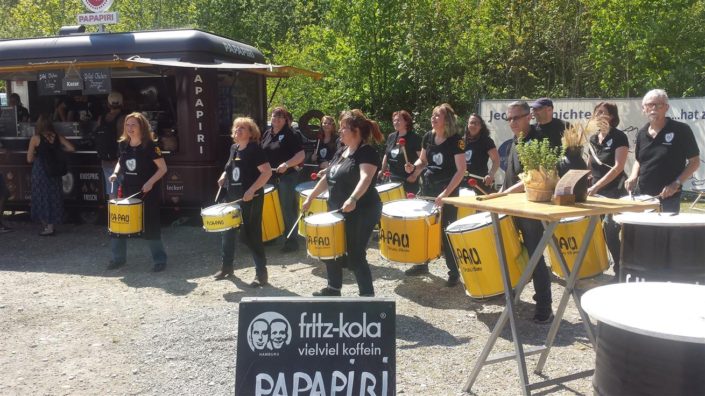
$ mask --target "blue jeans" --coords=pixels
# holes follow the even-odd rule
[[[298,173],[294,171],[282,176],[278,176],[278,191],[280,204],[284,220],[285,230],[283,238],[286,238],[286,233],[289,232],[296,221],[298,214],[298,197],[295,189],[298,181]],[[284,244],[298,246],[297,235],[295,231],[288,240],[287,239]]]
[[[160,264],[166,264],[167,260],[167,255],[165,251],[163,243],[161,239],[146,239],[151,252],[153,261],[155,265]],[[126,263],[126,254],[127,238],[111,238],[110,242],[113,261],[117,263]]]
[[[343,281],[343,268],[346,267],[354,273],[358,286],[360,296],[374,296],[374,289],[371,271],[366,256],[367,247],[375,225],[379,222],[382,208],[381,202],[374,205],[362,208],[358,207],[352,212],[345,214],[346,254],[333,260],[323,260],[326,265],[328,284],[330,289],[341,290]]]
[[[236,250],[236,239],[239,235],[241,242],[245,244],[250,249],[256,269],[258,274],[266,270],[266,259],[263,242],[261,237],[262,229],[262,210],[264,198],[261,194],[254,198],[249,202],[241,202],[240,206],[242,211],[243,223],[240,229],[231,229],[222,233],[221,243],[222,263],[222,271],[229,272],[233,270],[233,263]]]
[[[532,275],[532,280],[535,292],[533,298],[536,303],[536,312],[547,313],[552,310],[551,280],[550,275],[542,254]],[[544,230],[542,223],[538,220],[515,217],[514,220],[517,227],[522,233],[524,244],[528,251],[529,255],[532,255],[536,249],[543,234]]]

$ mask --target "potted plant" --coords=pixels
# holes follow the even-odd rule
[[[523,168],[523,172],[520,177],[524,184],[527,200],[538,202],[545,202],[551,200],[556,185],[559,179],[557,167],[565,151],[561,148],[551,148],[550,144],[548,139],[525,141],[521,135],[517,145],[517,150],[518,156]]]

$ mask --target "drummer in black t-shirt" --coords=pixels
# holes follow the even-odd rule
[[[340,124],[341,141],[345,146],[340,148],[331,161],[328,172],[322,177],[306,200],[302,205],[302,210],[306,212],[315,198],[330,187],[328,205],[329,210],[341,209],[345,220],[346,254],[334,260],[323,260],[326,265],[328,285],[319,291],[312,294],[315,296],[340,296],[342,285],[342,269],[346,267],[354,272],[357,281],[360,296],[374,296],[372,276],[366,256],[367,245],[375,225],[379,222],[382,208],[381,200],[373,182],[380,167],[380,161],[377,152],[371,143],[382,139],[382,135],[376,122],[370,120],[358,109],[341,113]]]
[[[148,120],[140,113],[135,112],[126,116],[119,147],[120,157],[113,173],[109,178],[110,183],[117,181],[118,174],[122,175],[121,181],[123,196],[130,196],[141,191],[143,194],[141,198],[144,204],[143,216],[144,230],[142,237],[148,241],[154,263],[153,272],[163,271],[166,267],[167,257],[161,238],[161,232],[159,211],[160,181],[167,171],[167,167],[160,150],[155,143],[156,137],[152,131]],[[126,238],[113,238],[111,240],[112,259],[107,269],[116,269],[124,265],[126,261]]]
[[[465,147],[461,129],[457,124],[457,118],[453,109],[449,104],[445,103],[434,108],[431,119],[432,131],[425,134],[422,140],[422,147],[420,156],[413,164],[407,163],[404,170],[416,178],[424,171],[424,177],[420,195],[435,197],[435,206],[442,208],[441,219],[441,229],[457,219],[457,207],[450,205],[443,205],[441,198],[459,196],[459,186],[465,174],[466,166],[464,153]],[[442,238],[443,251],[448,272],[447,287],[456,286],[459,281],[459,274],[452,250],[447,238]],[[428,262],[420,265],[416,265],[405,271],[405,275],[414,276],[428,273]]]
[[[591,171],[592,185],[588,190],[589,195],[597,194],[610,198],[619,198],[625,196],[624,182],[627,178],[624,170],[629,148],[628,138],[625,133],[616,128],[620,121],[617,107],[614,103],[600,102],[594,109],[592,117],[605,124],[599,132],[590,137],[589,144],[590,160],[589,164]],[[614,271],[617,277],[620,265],[621,243],[619,239],[620,227],[613,219],[611,214],[603,218],[603,227],[607,244],[614,263]]]
[[[642,100],[642,109],[650,122],[638,131],[635,147],[635,162],[632,168],[631,173],[625,184],[627,190],[659,197],[662,211],[678,213],[680,209],[681,185],[692,176],[699,166],[699,149],[691,129],[687,124],[676,121],[665,116],[669,109],[667,93],[661,89],[655,89],[648,92]]]
[[[319,137],[316,145],[317,149],[311,156],[311,161],[317,164],[320,170],[326,169],[337,150],[336,126],[334,118],[330,116],[325,116],[321,118],[321,136]]]
[[[268,281],[268,274],[266,266],[266,259],[262,237],[262,211],[264,199],[263,188],[272,175],[272,171],[263,149],[259,146],[260,132],[254,120],[248,117],[240,117],[233,120],[232,135],[234,143],[231,147],[229,159],[222,174],[218,180],[218,186],[226,188],[228,201],[241,200],[239,204],[243,221],[240,239],[250,249],[255,265],[256,274],[251,286],[255,287],[267,285]],[[222,233],[222,269],[214,276],[217,281],[233,275],[233,263],[235,252],[235,240],[238,234],[238,229],[230,229]]]
[[[493,140],[490,136],[489,130],[484,121],[478,114],[474,113],[468,117],[466,132],[464,137],[465,145],[465,159],[467,166],[468,178],[473,178],[485,186],[482,190],[487,191],[492,188],[496,172],[499,168],[500,160],[499,153]],[[492,166],[488,171],[488,160],[492,160]],[[477,180],[477,175],[483,178]],[[476,192],[483,193],[481,190]]]
[[[408,157],[408,162],[413,164],[419,157],[421,150],[421,138],[412,130],[413,124],[411,115],[405,110],[394,112],[392,118],[395,131],[389,134],[386,141],[385,154],[382,160],[382,170],[379,174],[380,180],[384,175],[384,170],[388,168],[390,175],[390,180],[394,182],[399,182],[403,183],[405,191],[416,194],[419,188],[418,178],[411,174],[410,176],[404,169]],[[406,157],[404,154],[404,149],[406,152]]]

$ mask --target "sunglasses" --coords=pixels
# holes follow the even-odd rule
[[[509,123],[520,120],[520,119],[529,115],[529,113],[525,113],[525,114],[513,117],[508,117],[506,121]]]

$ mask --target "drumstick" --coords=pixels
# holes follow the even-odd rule
[[[214,202],[217,203],[218,201],[218,199],[222,189],[222,185],[221,187],[220,185],[216,195]]]
[[[484,177],[482,176],[467,172],[466,171],[466,176],[468,176],[476,178],[480,180],[484,180]]]
[[[286,237],[287,241],[289,239],[293,232],[297,227],[303,215],[303,212],[301,212],[288,233]]]
[[[476,200],[481,201],[492,199],[508,195],[508,193],[504,192],[500,192],[502,193],[495,193],[489,194],[482,196],[478,196],[477,195]]]
[[[468,181],[468,185],[471,187],[477,188],[479,191],[486,195],[489,193],[479,186],[476,180],[477,179],[471,178]]]
[[[318,159],[318,151],[320,143],[322,139],[322,138],[319,134],[317,141],[316,147],[314,153],[317,157],[317,161]]]
[[[405,142],[406,144],[405,138],[400,138],[398,142],[398,143],[402,150],[405,160],[406,163],[410,163],[409,162],[407,154],[405,147]]]
[[[143,191],[138,191],[138,192],[128,197],[121,199],[122,200],[128,200],[132,198],[133,198],[141,193],[143,193]]]

